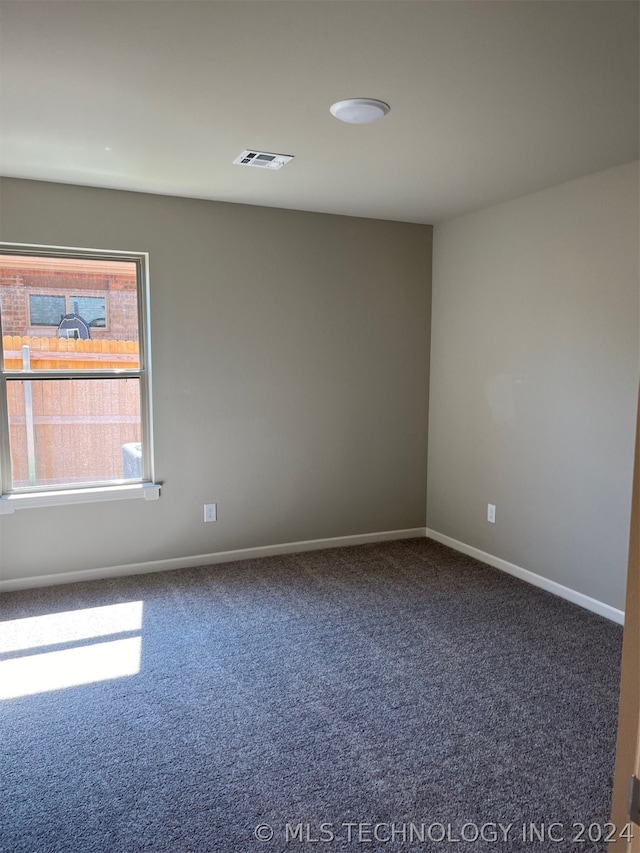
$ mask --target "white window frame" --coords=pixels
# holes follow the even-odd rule
[[[0,514],[12,513],[17,509],[54,505],[137,498],[155,501],[160,495],[160,485],[154,481],[151,375],[149,268],[148,253],[113,250],[89,249],[0,242],[0,254],[96,260],[130,261],[136,264],[139,349],[139,367],[135,369],[77,370],[69,369],[23,371],[5,369],[1,332],[0,337]],[[77,379],[134,378],[139,380],[142,451],[142,476],[140,480],[99,481],[81,485],[29,486],[16,489],[12,488],[8,419],[7,383],[17,376],[27,376],[33,380],[62,379]]]

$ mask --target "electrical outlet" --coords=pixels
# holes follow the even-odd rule
[[[217,503],[212,503],[210,504],[204,504],[204,522],[213,522],[217,521]]]
[[[487,521],[495,524],[496,520],[496,506],[489,503],[487,506]]]

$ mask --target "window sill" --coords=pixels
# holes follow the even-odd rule
[[[0,498],[0,515],[10,514],[19,509],[36,508],[54,505],[64,505],[127,499],[135,499],[156,500],[160,497],[161,485],[153,483],[138,483],[129,485],[108,486],[95,488],[83,488],[33,493],[25,493],[6,495]]]

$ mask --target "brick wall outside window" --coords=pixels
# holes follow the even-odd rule
[[[101,296],[105,298],[106,310],[106,328],[91,327],[91,338],[100,339],[137,340],[136,298],[135,279],[128,275],[92,275],[80,273],[27,270],[18,276],[13,270],[3,270],[0,260],[0,292],[2,296],[2,329],[4,334],[54,336],[58,333],[55,326],[31,326],[29,314],[29,294],[49,294],[67,297],[67,311],[73,311],[68,299],[74,296]]]

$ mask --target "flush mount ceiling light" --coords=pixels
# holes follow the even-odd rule
[[[390,106],[385,102],[375,99],[356,98],[343,100],[335,103],[330,107],[331,114],[336,118],[344,122],[354,124],[361,124],[370,123],[382,118],[388,114],[390,110]]]

